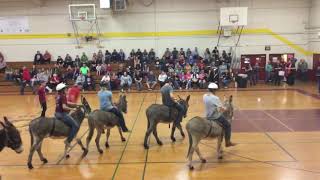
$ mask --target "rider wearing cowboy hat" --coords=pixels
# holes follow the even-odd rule
[[[68,112],[79,105],[75,104],[72,104],[67,102],[66,92],[65,91],[67,86],[63,83],[61,83],[56,86],[57,95],[56,96],[56,102],[55,117],[59,120],[63,121],[66,125],[70,127],[71,129],[68,136],[66,141],[65,142],[66,145],[70,146],[70,144],[73,139],[76,135],[79,129],[79,125],[68,113]]]
[[[225,109],[222,104],[218,96],[215,95],[216,90],[218,89],[218,85],[215,83],[210,83],[208,86],[209,93],[208,93],[203,96],[203,100],[205,105],[205,115],[208,120],[214,120],[220,123],[224,129],[225,135],[226,148],[227,147],[234,146],[237,144],[232,143],[231,140],[231,126],[229,122],[222,116],[222,112],[226,110]]]

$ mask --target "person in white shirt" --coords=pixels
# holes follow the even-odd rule
[[[106,73],[102,78],[100,82],[100,85],[103,86],[108,87],[108,90],[111,91],[111,87],[110,80],[111,80],[110,75],[109,73]]]
[[[161,88],[165,83],[166,79],[168,78],[167,75],[163,70],[160,75],[158,76],[158,80],[160,83]]]

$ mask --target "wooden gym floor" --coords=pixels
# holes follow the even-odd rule
[[[160,148],[152,135],[150,139],[150,149],[145,151],[142,145],[146,128],[145,110],[151,103],[161,103],[159,92],[137,93],[128,93],[128,112],[125,116],[128,127],[133,131],[125,134],[127,141],[121,142],[117,130],[113,128],[109,149],[104,149],[102,156],[97,152],[94,141],[91,142],[88,156],[81,161],[80,157],[82,150],[76,145],[70,152],[70,159],[66,160],[60,159],[63,152],[63,140],[45,139],[43,146],[43,152],[49,163],[43,166],[35,152],[33,164],[36,168],[30,171],[26,165],[30,144],[30,140],[26,125],[31,119],[39,115],[40,108],[34,96],[2,95],[0,103],[0,115],[9,117],[21,131],[25,150],[22,154],[15,154],[11,149],[6,149],[0,153],[0,174],[4,180],[11,179],[17,180],[38,179],[154,179],[229,179],[236,179],[309,180],[320,179],[320,97],[316,93],[316,85],[298,85],[293,88],[282,87],[278,88],[262,85],[241,90],[229,89],[218,92],[220,97],[234,95],[235,117],[233,124],[233,141],[239,144],[235,147],[225,149],[224,160],[217,161],[215,150],[216,140],[201,141],[200,149],[209,162],[205,164],[200,164],[198,157],[194,154],[195,170],[190,172],[187,166],[186,154],[189,140],[181,138],[180,134],[176,132],[177,142],[173,144],[169,138],[170,132],[168,125],[160,124],[158,128],[158,133],[164,144]],[[203,115],[202,92],[178,92],[179,96],[186,97],[189,93],[191,97],[188,116],[183,123],[183,128],[189,119],[197,115]],[[98,101],[95,94],[85,94],[93,109],[98,108]],[[86,119],[78,134],[84,142],[88,126]],[[47,116],[53,115],[54,105],[53,96],[49,96]],[[101,145],[103,146],[105,139],[105,134],[101,139]],[[119,94],[115,93],[114,99],[118,100]]]

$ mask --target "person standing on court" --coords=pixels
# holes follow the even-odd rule
[[[45,81],[41,81],[41,83],[39,87],[37,92],[39,97],[39,101],[42,108],[41,117],[45,117],[46,109],[47,111],[46,95],[45,88],[46,90],[46,83]]]
[[[222,112],[226,110],[225,109],[220,100],[218,96],[215,95],[217,88],[218,90],[218,85],[214,83],[210,83],[208,87],[208,89],[209,93],[205,94],[204,93],[203,100],[205,107],[205,114],[206,118],[210,121],[216,121],[220,123],[224,129],[225,135],[225,145],[226,147],[235,146],[236,144],[231,142],[231,124],[222,116]]]
[[[72,86],[72,87],[68,89],[67,94],[67,102],[70,104],[76,104],[78,101],[80,94],[80,89],[78,84],[74,84],[74,86]]]
[[[175,120],[174,123],[177,124],[181,122],[183,117],[183,106],[178,103],[176,98],[174,97],[173,92],[173,88],[169,79],[167,79],[163,82],[166,83],[161,87],[160,91],[162,96],[162,101],[163,105],[167,106],[170,108],[168,109],[174,108],[178,110],[178,115]],[[171,117],[171,109],[169,113]]]
[[[123,115],[121,111],[115,107],[112,101],[112,92],[108,90],[107,89],[105,85],[103,85],[102,84],[101,89],[98,93],[98,95],[100,106],[100,110],[113,113],[119,118],[119,124],[123,132],[130,132],[126,126],[125,121]]]

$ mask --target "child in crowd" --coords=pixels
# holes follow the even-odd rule
[[[99,76],[101,75],[101,71],[102,67],[101,64],[98,64],[96,67],[96,75]]]

